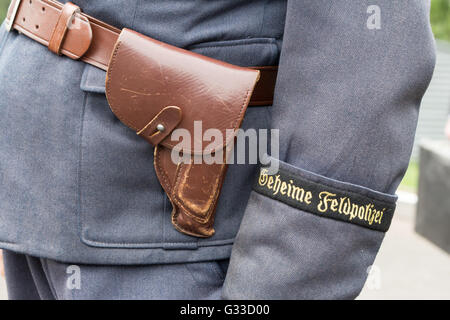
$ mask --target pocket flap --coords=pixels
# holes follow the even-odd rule
[[[183,140],[183,147],[176,141],[171,141],[168,132],[160,144],[171,149],[176,148],[192,154],[207,154],[223,148],[235,137],[226,130],[234,131],[239,128],[254,88],[259,78],[259,71],[232,65],[169,45],[150,38],[125,28],[117,41],[109,66],[106,82],[106,95],[111,109],[124,124],[138,132],[142,132],[165,107],[175,106],[181,109],[181,119],[175,128],[186,129],[190,134],[191,140],[187,146]],[[221,132],[223,138],[212,141],[203,141],[203,131],[213,128]],[[202,121],[202,131],[200,135],[194,132],[194,121]]]

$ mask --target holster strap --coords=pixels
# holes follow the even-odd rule
[[[69,3],[65,4],[52,0],[12,0],[6,18],[6,25],[20,32],[34,40],[48,47],[52,52],[65,55],[73,59],[79,59],[106,71],[116,42],[121,31],[114,27],[83,13],[77,13],[78,7]],[[260,71],[260,79],[251,98],[250,105],[255,106],[262,105],[271,105],[273,101],[273,95],[278,67],[274,66],[251,67]],[[71,23],[73,27],[67,27]]]
[[[176,106],[168,106],[163,109],[141,130],[136,133],[145,139],[154,146],[158,145],[161,141],[171,134],[171,133],[177,126],[181,122],[182,118],[182,112],[180,108]]]

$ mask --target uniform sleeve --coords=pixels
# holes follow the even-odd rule
[[[435,63],[434,41],[429,23],[429,1],[419,0],[331,1],[327,0],[295,1],[288,1],[286,23],[274,104],[271,110],[271,128],[279,130],[279,153],[276,158],[272,149],[272,163],[279,166],[278,173],[272,173],[263,165],[257,177],[235,242],[223,292],[224,299],[353,299],[359,294],[387,230],[395,208],[395,192],[406,170],[412,149],[420,102],[431,78]]]

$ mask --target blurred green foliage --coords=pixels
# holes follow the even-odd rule
[[[431,18],[432,28],[436,38],[444,40],[450,41],[450,0],[431,0]],[[0,0],[0,22],[4,19],[10,0]]]
[[[436,38],[444,40],[450,41],[450,0],[432,0],[431,3],[431,18],[430,16],[433,32]]]
[[[10,0],[0,0],[0,21],[3,21],[5,17],[7,9],[9,5]]]
[[[409,165],[405,175],[399,187],[402,190],[416,193],[418,189],[419,175],[419,163],[416,161],[412,160]]]

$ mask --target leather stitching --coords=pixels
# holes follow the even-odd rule
[[[117,44],[112,56],[109,68],[108,70],[108,74],[106,88],[106,94],[110,107],[113,112],[119,119],[125,123],[125,119],[119,109],[116,108],[113,104],[111,100],[112,95],[111,94],[111,86],[109,85],[112,81],[113,77],[113,72],[116,61],[116,58],[118,54],[120,48],[122,44],[123,43],[119,41]],[[126,121],[127,126],[131,128],[136,131],[139,131],[139,129],[135,127],[132,123],[128,123],[128,121]]]

